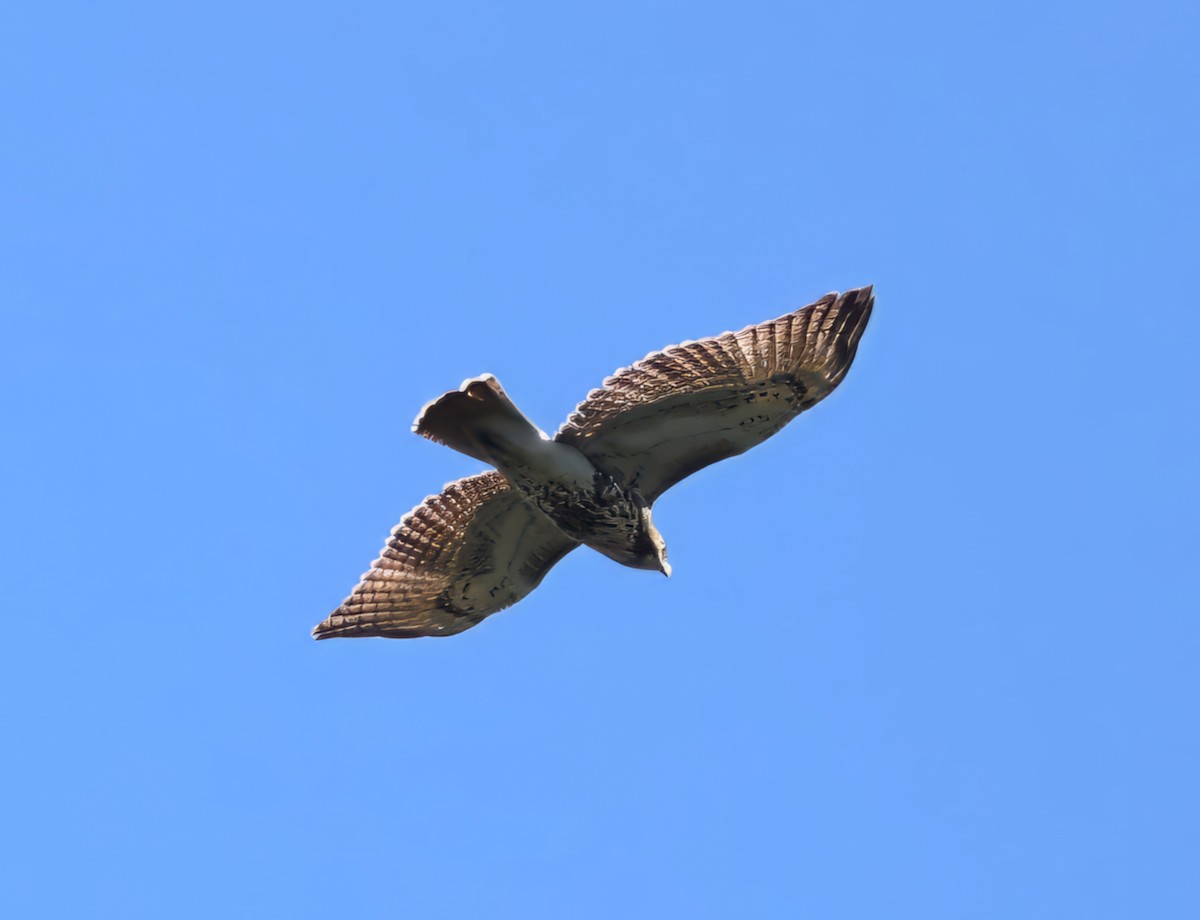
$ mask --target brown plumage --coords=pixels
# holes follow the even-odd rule
[[[826,296],[791,314],[733,333],[672,346],[614,374],[578,406],[552,440],[523,416],[491,375],[470,380],[426,406],[414,425],[415,432],[497,466],[497,470],[454,482],[409,513],[395,529],[383,553],[343,604],[312,631],[315,637],[370,636],[409,637],[458,633],[526,596],[564,554],[583,542],[627,566],[670,572],[665,545],[651,518],[651,504],[670,486],[703,467],[754,447],[834,390],[849,369],[874,304],[871,287]]]

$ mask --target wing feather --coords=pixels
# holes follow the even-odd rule
[[[553,565],[578,544],[561,532],[545,515],[513,490],[500,473],[493,471],[455,481],[417,506],[395,527],[382,552],[345,601],[313,631],[314,637],[379,636],[398,638],[452,635],[474,626],[489,615],[510,606],[534,589]]]
[[[651,502],[676,482],[707,465],[742,452],[770,437],[800,413],[831,393],[848,371],[874,304],[871,287],[826,296],[788,315],[741,330],[669,347],[613,374],[578,406],[554,437],[581,450],[596,466],[636,488]]]

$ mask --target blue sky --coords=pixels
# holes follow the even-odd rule
[[[2,454],[5,740],[0,914],[15,917],[1169,917],[1200,911],[1196,366],[1197,14],[1190,4],[114,4],[10,4],[0,16],[1,381],[7,442]],[[466,377],[491,370],[530,416],[550,430],[609,372],[669,343],[742,327],[865,282],[877,285],[878,304],[852,372],[835,395],[761,448],[688,479],[655,508],[676,571],[670,580],[575,552],[521,605],[452,640],[312,642],[307,633],[349,590],[401,515],[428,493],[480,466],[408,432],[419,406]]]

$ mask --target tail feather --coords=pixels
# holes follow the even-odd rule
[[[494,376],[486,374],[463,382],[459,390],[448,392],[425,406],[413,424],[413,432],[489,464],[497,465],[496,445],[531,438],[544,441],[547,436],[517,409]]]

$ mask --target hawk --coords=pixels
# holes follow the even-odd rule
[[[871,286],[825,297],[792,313],[736,332],[671,346],[617,372],[589,394],[551,439],[525,417],[491,374],[471,379],[425,406],[413,425],[414,432],[489,464],[495,469],[450,483],[406,515],[348,598],[312,631],[315,638],[380,636],[395,638],[454,635],[526,597],[565,554],[583,543],[625,566],[671,574],[666,545],[651,516],[652,505],[669,487],[700,469],[757,445],[833,391],[848,371],[874,305]]]

